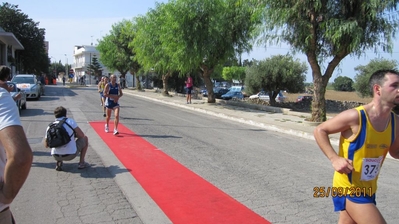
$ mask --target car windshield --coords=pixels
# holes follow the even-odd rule
[[[24,83],[35,84],[35,81],[33,77],[20,77],[16,76],[12,81],[12,82],[19,83]]]

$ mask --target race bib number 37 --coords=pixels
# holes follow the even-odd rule
[[[363,181],[367,181],[374,180],[378,175],[383,158],[381,155],[380,157],[376,158],[364,158],[362,162],[361,180]]]

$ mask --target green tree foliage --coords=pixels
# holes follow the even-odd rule
[[[237,80],[241,83],[243,83],[245,79],[245,75],[246,67],[234,66],[230,66],[232,67],[224,67],[222,72],[222,76],[224,80],[230,80],[228,81]]]
[[[23,46],[25,50],[17,51],[16,54],[16,66],[20,73],[33,73],[40,76],[43,72],[48,74],[49,63],[48,56],[45,50],[45,29],[38,28],[39,23],[36,23],[20,10],[17,5],[13,5],[8,3],[3,3],[0,7],[0,26],[7,32],[13,33]]]
[[[136,51],[136,57],[143,70],[147,72],[152,71],[162,76],[163,90],[162,95],[169,95],[168,90],[168,79],[172,74],[173,72],[177,71],[180,64],[176,56],[181,49],[177,46],[177,42],[172,40],[174,35],[171,31],[171,27],[173,26],[174,22],[171,18],[174,9],[172,3],[162,4],[157,3],[155,9],[151,9],[145,16],[137,17],[135,20],[135,24],[134,28],[136,32],[136,35],[134,39],[130,44]]]
[[[355,70],[357,73],[354,78],[355,82],[354,87],[358,94],[362,97],[371,97],[372,95],[372,91],[369,86],[368,83],[371,76],[375,71],[382,69],[395,69],[395,71],[398,67],[398,62],[394,60],[390,60],[379,58],[378,59],[374,59],[370,61],[367,65],[361,65],[356,67]]]
[[[99,41],[97,48],[101,55],[100,60],[105,66],[111,70],[116,70],[121,73],[121,77],[125,77],[128,71],[131,71],[131,74],[135,74],[137,77],[137,73],[140,68],[140,66],[136,60],[135,55],[135,51],[133,47],[128,44],[133,41],[135,34],[133,27],[133,22],[128,20],[124,20],[120,22],[113,25],[110,34],[106,35],[103,39]]]
[[[314,96],[312,104],[312,121],[322,121],[326,120],[326,114],[325,95],[326,87],[335,69],[344,57],[350,54],[359,56],[366,50],[372,48],[376,51],[381,48],[385,51],[392,51],[392,34],[396,31],[398,24],[396,9],[398,5],[399,0],[340,1],[324,1],[320,0],[310,1],[284,0],[286,1],[266,0],[253,0],[253,2],[262,3],[257,6],[264,8],[264,27],[260,30],[262,35],[260,39],[264,44],[276,42],[284,42],[289,43],[294,50],[305,54],[310,65],[312,72],[314,87]],[[321,71],[321,63],[326,62],[326,67],[324,72]]]
[[[333,86],[334,90],[339,91],[343,91],[350,92],[354,90],[353,85],[353,80],[351,78],[344,76],[340,76],[335,79],[334,80]]]
[[[52,76],[59,77],[57,76],[61,73],[65,73],[65,67],[61,62],[61,61],[57,62],[52,62],[50,65],[49,70],[50,72],[48,73]]]
[[[247,67],[245,83],[246,90],[249,94],[253,94],[263,90],[268,92],[270,97],[270,103],[273,104],[278,93],[282,90],[286,90],[293,93],[299,92],[303,92],[305,87],[304,80],[305,82],[307,69],[306,63],[302,63],[297,60],[294,60],[292,56],[286,55],[276,55],[261,61],[254,61],[252,66]]]
[[[177,68],[183,74],[196,68],[200,68],[208,93],[208,103],[214,103],[215,101],[211,76],[217,67],[224,64],[229,59],[244,52],[248,52],[252,47],[249,41],[252,37],[252,33],[258,21],[255,13],[257,9],[250,2],[241,0],[175,0],[168,3],[173,6],[168,9],[168,26],[164,26],[166,30],[163,42],[168,44],[169,52],[173,52],[173,55],[179,63]]]
[[[102,67],[98,60],[98,58],[94,55],[91,62],[88,66],[87,71],[89,71],[91,75],[98,76],[96,77],[103,75],[101,74],[102,72]]]

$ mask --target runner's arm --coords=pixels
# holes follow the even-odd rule
[[[397,123],[399,120],[399,118],[396,114],[396,119],[395,126],[396,124],[395,130],[396,132],[395,139],[391,146],[389,150],[389,153],[393,158],[398,159],[399,159],[399,124]]]
[[[318,145],[322,151],[331,162],[335,170],[341,173],[349,173],[353,170],[352,161],[346,159],[339,156],[331,144],[329,137],[330,134],[338,133],[346,131],[350,129],[357,124],[358,126],[358,113],[355,109],[351,109],[343,112],[317,126],[314,131],[314,136]]]
[[[99,82],[97,88],[98,86],[98,92],[101,92],[101,86],[102,82]]]
[[[103,96],[105,97],[109,97],[109,84],[106,84],[103,91]]]

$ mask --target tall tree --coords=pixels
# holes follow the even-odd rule
[[[116,70],[120,72],[122,77],[125,77],[128,71],[131,71],[131,74],[135,75],[140,67],[135,58],[135,53],[133,48],[129,47],[129,43],[134,39],[134,33],[132,21],[127,20],[123,20],[113,25],[110,34],[106,35],[103,39],[99,41],[97,48],[101,55],[100,60],[105,66],[111,70]]]
[[[172,3],[163,4],[157,3],[155,9],[150,9],[145,16],[137,17],[135,25],[136,35],[131,44],[136,51],[136,57],[145,72],[151,71],[162,76],[163,90],[162,95],[169,95],[168,90],[168,80],[174,71],[177,71],[180,64],[175,56],[178,51],[182,51],[175,45],[178,42],[170,41],[169,36],[173,35],[170,30],[173,25],[173,23],[168,12],[173,12],[173,7]]]
[[[339,91],[345,91],[350,92],[354,90],[353,85],[353,80],[351,78],[344,76],[340,76],[336,78],[335,78],[333,83],[332,85],[334,89],[334,90]]]
[[[226,80],[232,81],[233,80],[238,80],[242,85],[245,79],[245,75],[246,67],[236,66],[232,66],[230,67],[224,67],[222,73],[222,77]]]
[[[87,70],[93,75],[97,77],[101,76],[102,71],[102,67],[98,60],[97,56],[95,55],[94,55],[91,62],[88,66]]]
[[[294,60],[292,56],[286,55],[276,55],[261,61],[254,61],[252,66],[247,67],[245,81],[246,91],[249,93],[255,93],[263,90],[269,93],[270,103],[274,104],[278,93],[282,90],[287,90],[294,93],[299,92],[304,90],[304,83],[306,76],[307,68],[306,63]]]
[[[211,80],[211,76],[215,68],[219,65],[223,65],[226,60],[242,53],[250,51],[252,47],[250,43],[252,36],[252,32],[259,21],[256,12],[258,8],[253,5],[250,1],[238,0],[176,0],[168,2],[174,5],[169,13],[171,21],[168,32],[172,35],[167,35],[168,39],[167,43],[171,43],[175,49],[174,54],[180,61],[179,70],[184,71],[188,71],[200,67],[208,93],[208,103],[215,103],[215,98],[213,91],[213,86]]]
[[[398,23],[395,10],[399,0],[380,0],[358,1],[349,0],[345,1],[330,1],[320,0],[308,1],[286,0],[282,1],[270,0],[253,0],[254,2],[263,3],[264,13],[264,26],[262,30],[263,35],[261,39],[263,43],[278,42],[282,41],[289,43],[294,50],[304,53],[311,67],[314,86],[314,95],[312,103],[312,121],[322,121],[326,120],[326,115],[325,94],[327,85],[335,69],[344,57],[350,54],[359,56],[366,50],[372,48],[377,51],[380,47],[384,51],[392,51],[392,41],[391,36],[395,33]],[[323,73],[321,69],[323,62],[328,62]]]
[[[45,50],[45,29],[38,28],[39,24],[35,22],[31,19],[18,8],[18,5],[14,5],[7,3],[3,3],[0,7],[0,26],[7,32],[12,32],[24,47],[23,51],[17,51],[16,58],[16,62],[17,70],[20,70],[20,73],[32,73],[40,76],[42,72],[48,73],[49,63],[48,56]]]

